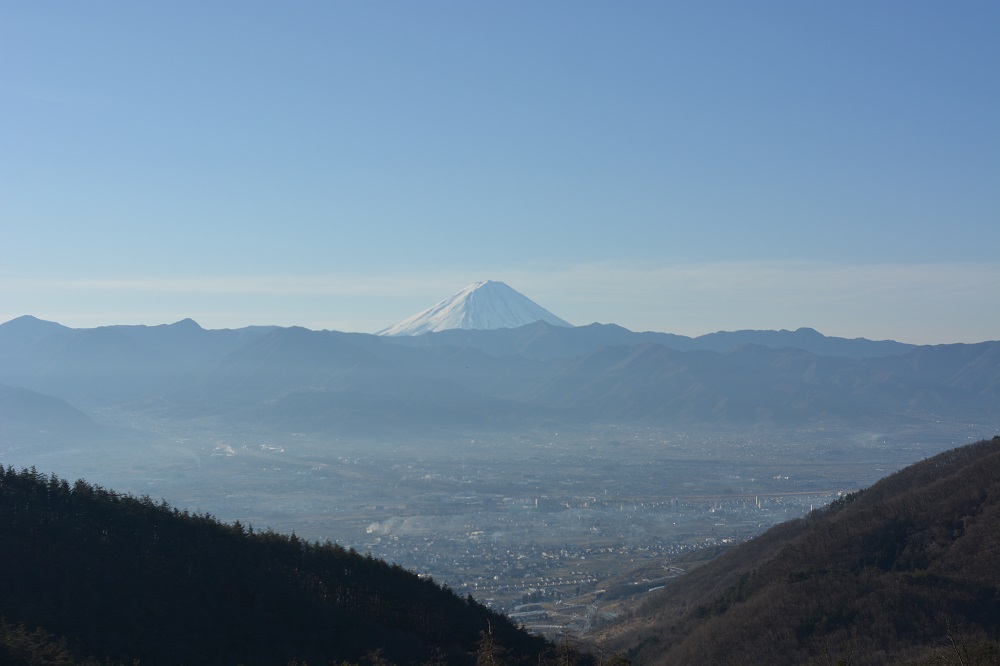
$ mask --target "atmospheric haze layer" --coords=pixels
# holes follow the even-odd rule
[[[603,579],[635,564],[740,541],[938,451],[997,432],[1000,409],[1000,342],[928,346],[826,336],[813,329],[723,332],[692,338],[668,333],[635,332],[613,324],[569,325],[500,282],[482,282],[379,335],[265,326],[206,330],[190,319],[162,326],[109,326],[82,330],[25,316],[0,324],[0,464],[35,468],[257,526],[340,543],[419,571],[508,612],[538,598],[554,602],[603,589]],[[592,618],[585,615],[565,625],[583,629]]]

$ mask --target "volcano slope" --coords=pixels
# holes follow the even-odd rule
[[[906,468],[807,517],[776,526],[764,534],[729,551],[650,596],[623,621],[605,631],[602,639],[608,647],[625,650],[634,664],[764,664],[1000,663],[1000,436],[946,452]]]

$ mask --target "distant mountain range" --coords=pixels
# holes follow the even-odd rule
[[[615,325],[559,326],[540,321],[516,328],[488,330],[451,330],[414,336],[384,336],[297,328],[255,327],[233,330],[205,330],[189,319],[163,326],[114,326],[77,330],[28,316],[0,324],[0,383],[59,398],[78,409],[125,408],[168,419],[207,419],[287,432],[377,433],[418,428],[461,430],[520,428],[543,424],[631,423],[655,425],[867,423],[945,415],[949,418],[995,419],[1000,412],[1000,342],[916,347],[896,342],[826,337],[811,329],[717,333],[696,338],[659,333],[636,333]],[[0,403],[15,399],[0,393]]]
[[[671,582],[631,610],[629,618],[604,632],[608,646],[625,651],[634,664],[878,664],[996,664],[1000,654],[1000,551],[997,547],[997,526],[1000,521],[1000,441],[999,437],[940,454],[900,471],[805,518],[784,523]]]
[[[712,351],[727,354],[749,343],[774,349],[797,349],[821,355],[854,358],[878,357],[902,354],[914,349],[915,345],[892,341],[874,341],[863,338],[851,339],[825,336],[811,328],[773,331],[750,330],[711,333],[694,338],[675,334],[652,332],[634,332],[614,324],[593,324],[569,328],[554,326],[540,321],[513,329],[497,330],[448,330],[415,336],[393,337],[391,343],[414,347],[472,347],[494,355],[518,355],[540,360],[578,356],[609,346],[631,346],[652,343],[678,351]]]
[[[419,346],[472,346],[499,355],[517,354],[539,359],[557,356],[575,356],[603,346],[632,345],[650,342],[663,345],[680,351],[703,350],[726,353],[744,344],[755,344],[776,348],[796,348],[823,355],[863,357],[899,354],[912,349],[912,345],[890,341],[852,340],[826,337],[811,328],[801,328],[795,331],[754,331],[718,332],[694,338],[672,334],[648,332],[636,333],[615,325],[592,324],[572,333],[557,330],[571,325],[502,282],[488,280],[472,284],[445,300],[381,331],[377,335],[398,336],[400,344]],[[508,329],[522,329],[520,335],[509,335]],[[498,331],[493,336],[484,331]]]

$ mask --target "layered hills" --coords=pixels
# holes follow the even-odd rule
[[[100,433],[100,429],[94,421],[85,414],[72,406],[64,400],[18,387],[13,387],[0,384],[0,442],[15,442],[23,438],[31,438],[35,433],[60,435]]]
[[[937,455],[904,469],[803,518],[779,525],[655,591],[629,618],[605,633],[609,645],[626,650],[635,664],[674,664],[693,663],[880,664],[897,663],[994,664],[1000,659],[1000,544],[996,533],[1000,518],[1000,436]]]
[[[113,408],[169,419],[208,419],[266,429],[344,433],[362,433],[421,427],[458,430],[531,426],[537,424],[638,423],[656,425],[725,424],[766,426],[807,423],[892,424],[937,417],[990,420],[1000,413],[1000,342],[915,347],[899,343],[830,338],[809,330],[715,334],[695,339],[656,333],[635,333],[616,326],[562,327],[540,321],[514,329],[448,331],[417,336],[383,336],[290,328],[256,327],[234,330],[204,330],[190,319],[164,326],[116,326],[77,330],[24,316],[0,326],[0,383],[52,396],[86,411]]]

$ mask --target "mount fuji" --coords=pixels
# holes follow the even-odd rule
[[[572,327],[569,323],[553,314],[502,282],[488,280],[470,285],[454,295],[429,308],[378,332],[380,336],[411,336],[453,329],[493,329],[516,328],[541,321],[557,326]]]

